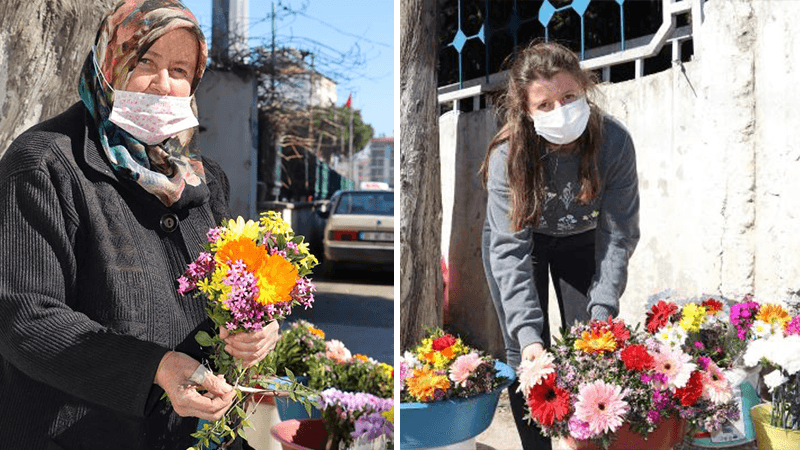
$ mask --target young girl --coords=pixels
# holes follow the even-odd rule
[[[516,368],[522,359],[535,359],[550,342],[548,314],[548,272],[552,278],[564,328],[575,321],[602,320],[618,314],[620,297],[626,287],[628,262],[639,239],[638,213],[639,201],[634,147],[630,135],[620,123],[603,113],[586,95],[596,90],[592,75],[582,70],[577,56],[567,48],[553,43],[537,43],[519,52],[510,72],[507,89],[501,103],[505,124],[491,142],[481,173],[488,191],[487,211],[482,244],[484,268],[504,337],[508,363]],[[510,403],[524,449],[550,449],[550,441],[524,419],[524,400],[514,383],[509,389]]]

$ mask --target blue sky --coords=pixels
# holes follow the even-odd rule
[[[354,108],[361,110],[363,120],[374,127],[376,136],[394,136],[394,66],[393,46],[394,12],[393,0],[275,0],[276,13],[276,43],[320,54],[335,55],[345,54],[344,61],[348,66],[355,62],[359,63],[354,70],[349,70],[351,80],[344,80],[318,66],[318,70],[338,83],[337,96],[340,106],[346,102],[348,96],[352,91]],[[249,0],[250,30],[250,46],[269,45],[271,38],[271,23],[269,18],[272,8],[272,0]],[[184,4],[196,15],[210,42],[211,35],[212,7],[213,0],[183,0]],[[297,14],[288,14],[287,9],[282,7],[287,7],[289,11],[303,11]]]

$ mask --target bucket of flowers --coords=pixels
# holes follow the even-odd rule
[[[564,439],[574,449],[670,449],[682,441],[688,426],[713,425],[718,417],[730,417],[738,411],[733,401],[712,401],[712,391],[729,389],[724,380],[717,386],[708,382],[708,365],[686,353],[680,348],[662,344],[645,332],[630,327],[620,319],[575,324],[559,339],[555,339],[555,345],[533,361],[523,361],[518,369],[521,391],[525,397],[529,416],[546,436]]]
[[[725,377],[731,387],[731,391],[723,390],[711,391],[710,394],[722,396],[721,400],[732,398],[739,408],[739,414],[724,421],[712,432],[702,428],[693,434],[693,445],[698,447],[717,448],[746,444],[755,440],[755,433],[750,416],[750,408],[759,402],[757,389],[759,373],[757,369],[749,368],[744,365],[742,358],[748,342],[752,339],[753,334],[745,330],[756,318],[758,311],[751,311],[757,304],[749,297],[738,303],[719,295],[706,295],[689,298],[678,297],[672,290],[652,297],[648,303],[652,305],[647,314],[646,329],[660,343],[681,349],[705,365],[711,384]]]
[[[271,431],[274,438],[280,442],[284,450],[378,450],[393,448],[393,398],[386,399],[362,392],[346,392],[331,387],[321,392],[320,401],[323,412],[323,419],[294,419],[283,421],[274,426]]]
[[[404,354],[400,362],[400,378],[401,390],[400,419],[402,426],[400,437],[400,447],[404,449],[414,449],[445,446],[469,440],[484,431],[491,424],[501,391],[509,386],[517,378],[510,367],[465,344],[462,340],[440,329],[431,329],[421,343]]]
[[[312,307],[314,287],[308,276],[318,261],[310,252],[302,236],[296,236],[290,226],[274,210],[261,214],[259,222],[240,218],[224,221],[222,225],[209,230],[204,249],[178,280],[180,295],[192,294],[204,298],[207,314],[217,330],[224,328],[230,333],[260,330],[271,321],[286,318],[295,306]],[[211,332],[201,331],[194,337],[200,345],[209,348],[209,358],[215,372],[224,375],[226,381],[234,387],[237,395],[234,404],[222,418],[214,422],[201,422],[201,427],[192,435],[198,439],[197,449],[207,448],[242,433],[241,427],[249,425],[245,406],[254,393],[281,395],[304,399],[313,398],[315,392],[299,384],[291,373],[286,384],[272,383],[276,370],[270,366],[269,356],[255,366],[244,367],[224,350],[225,344],[218,331]],[[270,386],[270,389],[259,389],[255,386]],[[306,399],[306,407],[311,408],[311,401]]]
[[[754,335],[754,339],[749,342],[744,357],[744,364],[751,367],[761,367],[763,376],[762,380],[768,391],[769,402],[753,406],[750,412],[753,419],[759,450],[800,449],[800,381],[797,376],[800,369],[800,314],[796,314],[792,317],[782,306],[775,304],[765,304],[757,308],[758,313],[746,317],[755,317],[755,320],[743,320],[741,329]],[[757,311],[753,301],[747,310],[752,313]]]

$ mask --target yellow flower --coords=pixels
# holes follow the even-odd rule
[[[681,318],[679,324],[686,332],[694,332],[699,331],[706,318],[706,308],[693,303],[689,303],[682,307]]]
[[[581,350],[587,353],[601,353],[606,351],[611,352],[616,349],[616,341],[612,332],[610,331],[595,330],[591,331],[585,331],[582,333],[582,337],[575,342],[575,350]]]
[[[393,405],[389,411],[386,411],[381,414],[387,419],[386,420],[390,422],[393,426],[394,424],[394,407]]]
[[[384,378],[391,379],[393,378],[394,370],[392,366],[388,364],[384,363],[379,363],[378,365],[379,369],[383,371]]]
[[[265,231],[275,234],[281,234],[285,235],[293,232],[292,228],[284,221],[280,213],[273,211],[261,212],[260,224],[265,228]]]
[[[226,240],[235,240],[244,237],[253,241],[257,240],[259,236],[259,231],[260,231],[258,223],[251,220],[246,221],[240,216],[235,220],[229,220],[226,226],[227,230],[226,235]]]
[[[422,402],[433,400],[437,389],[445,391],[451,386],[447,376],[438,374],[428,367],[423,368],[414,370],[412,377],[406,379],[407,388],[410,395]]]
[[[768,304],[764,304],[760,309],[755,319],[771,324],[780,324],[784,329],[791,320],[791,316],[780,305]]]
[[[325,332],[320,329],[319,329],[309,326],[307,328],[310,333],[320,338],[321,339],[325,339]]]

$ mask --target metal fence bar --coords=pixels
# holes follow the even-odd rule
[[[580,2],[578,13],[581,19],[581,40],[582,66],[588,70],[601,70],[603,81],[610,81],[610,67],[620,64],[634,62],[634,78],[643,76],[643,60],[658,54],[668,42],[672,47],[672,62],[681,60],[681,41],[689,39],[697,40],[700,25],[703,19],[703,0],[662,0],[662,23],[658,30],[652,35],[624,41],[624,17],[623,4],[625,0],[615,0],[620,4],[621,42],[586,51],[584,47],[584,13],[589,2]],[[438,92],[438,100],[440,104],[454,102],[454,108],[459,110],[460,100],[476,97],[473,101],[473,107],[480,107],[480,94],[499,90],[504,84],[508,73],[504,71],[465,81],[460,78],[458,84],[439,87]],[[573,7],[573,3],[562,8],[546,10],[540,9],[538,20],[545,27],[545,40],[549,39],[548,25],[553,13]],[[676,15],[691,13],[692,25],[676,29]],[[516,1],[514,1],[512,18],[516,16]],[[512,33],[516,52],[516,33]],[[485,45],[488,40],[480,33]],[[486,44],[487,60],[489,48]],[[462,0],[458,0],[460,8]],[[476,35],[469,38],[479,37]]]

